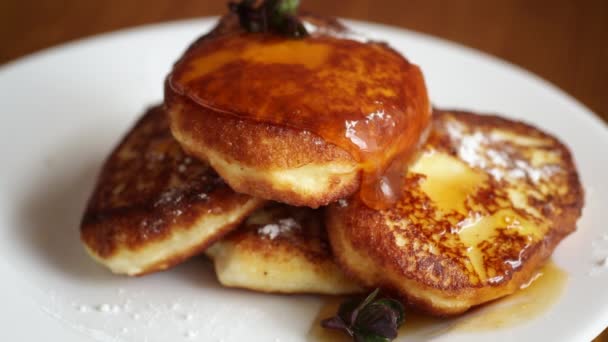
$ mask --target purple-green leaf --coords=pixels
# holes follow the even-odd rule
[[[354,341],[361,342],[387,342],[392,340],[397,337],[399,327],[404,321],[404,309],[401,303],[393,299],[387,298],[376,299],[379,293],[378,288],[365,298],[361,300],[352,299],[348,300],[341,305],[336,316],[323,320],[321,324],[325,328],[341,330],[353,337]]]
[[[397,336],[397,331],[398,327],[397,322],[398,314],[389,307],[385,305],[377,303],[372,303],[364,308],[360,313],[356,322],[357,329],[367,333],[393,339]]]
[[[251,0],[242,0],[239,2],[230,2],[228,5],[230,11],[238,15],[240,24],[247,32],[269,32],[276,33],[295,38],[300,38],[308,35],[307,31],[297,16],[297,11],[299,4],[299,0],[265,0],[261,1]]]
[[[397,325],[400,326],[404,323],[405,317],[405,313],[403,305],[400,302],[393,299],[387,298],[383,298],[385,299],[381,299],[376,302],[377,303],[388,306],[389,307],[397,314]]]
[[[357,317],[360,311],[371,302],[375,299],[379,292],[379,288],[377,288],[364,299],[353,311],[350,318],[350,322],[355,322],[357,321]]]
[[[353,332],[349,327],[343,320],[340,316],[335,316],[330,318],[322,320],[321,323],[322,327],[329,329],[340,330],[342,330],[351,336],[353,336]]]

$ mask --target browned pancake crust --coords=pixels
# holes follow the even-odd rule
[[[467,256],[466,246],[454,242],[453,224],[445,220],[435,220],[435,204],[418,189],[419,175],[410,172],[403,199],[393,209],[385,211],[375,211],[368,208],[355,198],[333,205],[328,209],[327,226],[330,240],[339,264],[352,276],[363,281],[368,286],[382,286],[403,297],[405,301],[433,314],[440,315],[458,314],[475,305],[512,293],[529,280],[540,265],[544,263],[562,239],[575,230],[584,203],[583,192],[573,160],[566,146],[555,138],[529,125],[501,118],[454,111],[436,111],[434,113],[433,130],[424,150],[433,150],[457,157],[457,151],[462,142],[450,135],[450,122],[458,122],[470,130],[485,134],[494,129],[502,129],[524,136],[545,139],[545,143],[539,148],[557,152],[561,160],[554,166],[559,170],[535,183],[547,195],[541,201],[530,194],[527,199],[527,205],[537,210],[548,222],[549,229],[540,240],[530,243],[525,236],[500,228],[498,235],[478,245],[484,256],[483,266],[489,278],[483,279],[474,272]],[[495,213],[505,206],[507,195],[499,189],[505,184],[490,178],[489,188],[481,188],[471,200],[487,214]],[[371,280],[369,274],[356,269],[348,258],[351,248],[377,268],[376,278]],[[387,222],[402,222],[408,221],[406,229],[399,230],[398,234],[407,241],[405,246],[399,247]],[[525,158],[507,142],[488,147],[508,152],[512,159]],[[431,303],[430,297],[446,298],[463,305],[453,308],[442,307]],[[539,221],[522,210],[514,210],[532,222]],[[478,166],[486,172],[497,165]],[[429,252],[430,245],[438,249],[438,253]],[[562,187],[565,191],[555,194],[557,187]],[[533,184],[529,176],[523,181]],[[461,218],[455,217],[456,223]]]
[[[201,116],[201,108],[183,97],[179,97],[179,105],[175,104],[169,112],[172,130],[177,139],[190,154],[202,160],[207,160],[209,151],[220,154],[224,159],[237,161],[241,165],[253,168],[261,173],[283,169],[292,169],[311,164],[321,165],[327,163],[351,165],[353,169],[357,169],[357,163],[346,151],[332,144],[327,143],[316,135],[309,132],[265,123],[239,119],[231,116],[214,113]],[[229,177],[224,178],[236,191],[253,195],[257,197],[275,200],[297,206],[307,206],[316,208],[352,194],[359,188],[360,182],[359,172],[355,171],[348,178],[346,184],[340,175],[331,180],[327,190],[317,198],[311,198],[287,189],[278,190],[271,181],[243,178],[234,180]]]
[[[90,199],[81,224],[81,238],[88,248],[102,258],[111,258],[120,248],[135,251],[167,238],[178,229],[191,229],[196,220],[210,213],[216,214],[227,213],[242,206],[252,200],[251,196],[234,193],[209,166],[186,155],[170,134],[167,117],[161,105],[150,109],[136,124],[105,162],[93,194]],[[165,268],[199,252],[234,228],[239,222],[221,227],[191,249],[180,251],[169,260],[161,260],[157,263]],[[156,270],[158,265],[153,265],[142,273]],[[260,199],[258,207],[264,202]]]
[[[209,148],[235,160],[244,165],[262,169],[282,169],[295,168],[312,163],[339,162],[356,164],[350,155],[342,149],[334,145],[326,143],[323,139],[309,132],[265,123],[239,119],[233,116],[216,113],[205,113],[203,108],[180,96],[180,114],[171,112],[172,130],[194,138],[196,145],[187,147],[190,152],[204,160],[206,154],[198,152]]]
[[[188,149],[188,153],[205,161],[206,154],[200,152],[208,149],[212,149],[244,165],[262,169],[295,168],[315,162],[341,161],[357,165],[348,152],[332,144],[328,144],[320,137],[310,132],[266,123],[240,119],[234,116],[207,111],[185,97],[179,95],[175,104],[176,110],[169,110],[172,129],[176,135],[183,135],[194,138],[194,144],[183,147]],[[241,31],[237,15],[229,14],[222,17],[216,26],[210,32],[191,44],[191,48],[200,41],[206,39],[211,39],[219,35]],[[309,14],[303,14],[304,19],[328,30],[339,32],[345,30],[341,23],[332,18],[322,18]],[[324,205],[330,202],[322,201]],[[252,184],[246,186],[256,187]]]
[[[360,292],[360,288],[343,274],[336,264],[328,240],[323,220],[323,209],[313,209],[305,207],[294,207],[272,201],[265,207],[255,212],[237,229],[230,233],[210,248],[207,252],[216,262],[216,273],[225,286],[241,288],[264,292],[279,293],[305,293],[346,294]],[[222,265],[233,263],[237,258],[243,263],[241,268],[222,269]],[[248,273],[248,277],[237,273],[237,270]]]
[[[282,98],[286,107],[303,96],[290,97],[265,88],[258,89],[253,81],[251,89],[237,89],[232,93],[223,86],[213,87],[232,105],[250,109],[230,111],[231,106],[204,104],[194,90],[206,84],[174,86],[181,71],[194,67],[186,62],[196,50],[195,46],[220,36],[242,31],[235,16],[230,14],[220,20],[218,26],[192,44],[168,78],[165,87],[165,103],[170,119],[173,135],[188,153],[208,162],[235,191],[296,206],[320,207],[355,193],[361,186],[361,171],[384,166],[384,156],[391,159],[419,140],[419,131],[428,123],[429,109],[424,81],[417,67],[398,58],[399,63],[388,63],[377,73],[387,89],[365,89],[365,82],[359,82],[356,88],[359,93],[395,93],[379,102],[397,101],[386,108],[400,107],[403,113],[386,117],[404,117],[410,121],[396,120],[412,130],[410,134],[390,135],[387,130],[372,133],[374,124],[356,134],[367,136],[380,146],[388,145],[381,154],[359,151],[347,137],[351,134],[342,131],[350,122],[345,114],[358,111],[367,105],[351,99],[320,101],[314,107],[310,101],[294,107],[302,117],[300,122],[328,122],[317,129],[288,120],[268,120],[252,114],[262,111],[263,96]],[[314,32],[345,34],[349,31],[335,19],[303,14],[303,19],[315,26]],[[328,76],[314,81],[319,87],[324,84],[329,89],[339,89],[339,82]],[[292,111],[279,104],[268,109],[271,117],[280,117]],[[308,93],[307,83],[295,81],[302,94]],[[288,70],[291,66],[278,63],[276,67],[287,68],[287,77],[300,77]],[[321,121],[316,119],[325,115],[344,119]],[[327,69],[337,68],[342,65],[337,57]],[[237,74],[222,75],[219,79],[239,79]],[[257,71],[264,76],[264,67],[274,65],[261,63]],[[371,55],[362,53],[361,60],[372,59]],[[408,72],[386,72],[406,68]],[[352,81],[340,89],[351,89]],[[385,65],[373,60],[369,65]],[[300,175],[314,168],[305,178]],[[367,75],[360,75],[359,80],[367,80]],[[294,64],[294,70],[306,70]],[[254,91],[261,96],[250,97]],[[393,75],[408,75],[402,79]],[[369,183],[375,183],[373,173]],[[374,155],[366,161],[366,154]],[[391,59],[383,55],[382,61]]]
[[[302,255],[313,264],[321,264],[327,262],[333,262],[333,256],[328,241],[322,218],[322,209],[313,209],[302,207],[295,207],[273,202],[262,210],[270,217],[269,222],[278,223],[282,219],[292,219],[297,227],[288,227],[277,232],[276,237],[272,231],[264,231],[264,225],[248,221],[239,228],[225,237],[222,241],[229,241],[234,244],[238,244],[240,248],[259,254],[272,254],[277,246],[286,249],[288,253]]]

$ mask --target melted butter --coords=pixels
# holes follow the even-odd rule
[[[497,229],[506,229],[510,231],[514,231],[519,235],[528,237],[530,243],[537,241],[543,237],[544,228],[541,226],[526,220],[510,209],[503,209],[489,216],[479,217],[462,221],[458,233],[460,240],[464,243],[467,248],[467,254],[476,272],[482,281],[488,278],[483,258],[484,253],[480,248],[480,243],[484,241],[491,241],[498,233]]]
[[[457,241],[462,242],[466,249],[466,253],[473,269],[481,281],[493,282],[502,280],[495,277],[493,270],[488,270],[484,260],[486,254],[480,245],[485,241],[494,241],[504,229],[509,234],[516,234],[528,238],[528,245],[540,240],[547,228],[544,224],[533,222],[523,217],[511,208],[501,209],[490,215],[485,215],[467,208],[475,208],[480,204],[475,202],[471,199],[481,187],[488,184],[488,174],[473,168],[464,162],[447,154],[430,151],[424,153],[416,163],[411,167],[411,171],[425,176],[420,183],[420,188],[437,208],[438,214],[451,221],[455,226],[452,232],[457,234]],[[519,190],[507,191],[512,202],[516,207],[530,209],[526,202],[527,198],[525,193]],[[511,260],[513,264],[520,260]],[[454,212],[461,216],[453,216]]]
[[[191,68],[188,72],[184,73],[178,82],[186,83],[214,72],[224,66],[234,62],[243,61],[254,63],[279,64],[288,65],[300,65],[310,69],[318,68],[322,63],[326,61],[329,55],[329,50],[328,46],[319,44],[308,44],[298,40],[288,40],[270,44],[252,44],[241,51],[227,50],[218,51],[202,56],[191,63],[189,67]]]
[[[200,105],[201,110],[190,115],[204,115],[207,110],[236,116],[241,118],[309,131],[347,151],[359,165],[363,173],[360,195],[366,205],[379,209],[391,206],[401,193],[403,173],[430,122],[430,105],[421,71],[385,44],[368,43],[326,35],[315,35],[299,41],[271,35],[239,33],[201,40],[184,55],[167,79],[166,103],[170,105],[175,96],[185,96]]]
[[[245,60],[258,63],[281,64],[291,65],[295,64],[304,66],[310,69],[318,69],[322,64],[327,62],[330,54],[330,46],[323,44],[310,43],[299,40],[284,40],[279,42],[270,44],[255,44],[247,48],[242,54],[242,58]]]
[[[404,324],[399,330],[399,338],[406,340],[426,340],[452,332],[466,332],[489,331],[509,328],[533,320],[547,312],[561,297],[567,281],[567,274],[550,261],[526,284],[518,291],[511,295],[470,311],[460,316],[451,318],[442,318],[434,317],[409,310],[406,313],[406,319]],[[330,298],[322,307],[314,321],[308,334],[308,341],[328,342],[333,341],[341,342],[353,341],[346,335],[337,331],[325,329],[320,326],[321,319],[334,316],[344,298]]]
[[[225,65],[231,61],[238,60],[239,56],[236,52],[232,51],[219,51],[208,55],[205,57],[204,61],[193,63],[190,66],[191,70],[183,75],[180,81],[183,82],[189,82],[197,77],[197,75],[203,75],[208,74],[216,70]]]
[[[424,192],[434,203],[440,211],[456,211],[465,215],[469,213],[464,206],[467,198],[472,195],[479,185],[487,180],[487,175],[483,173],[475,171],[466,164],[458,159],[442,153],[434,153],[426,153],[412,166],[411,171],[425,175],[427,177],[421,182],[421,187]]]

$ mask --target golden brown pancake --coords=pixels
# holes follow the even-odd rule
[[[574,163],[567,148],[555,138],[529,125],[493,116],[486,116],[460,112],[435,111],[433,121],[433,130],[417,161],[411,166],[406,176],[407,184],[403,189],[403,197],[393,209],[380,211],[369,209],[358,199],[343,200],[327,209],[327,228],[330,241],[338,262],[345,271],[369,287],[379,286],[393,291],[407,302],[434,315],[449,315],[461,313],[474,306],[512,293],[522,286],[547,259],[560,241],[574,230],[583,205],[583,192]]]
[[[293,207],[275,202],[256,211],[237,229],[209,248],[206,253],[213,259],[217,276],[221,284],[230,287],[235,287],[264,292],[283,293],[347,294],[362,291],[358,285],[346,277],[336,264],[328,243],[321,209],[315,210],[303,207]]]
[[[263,204],[263,200],[236,193],[227,186],[208,164],[196,160],[186,155],[171,135],[166,115],[161,105],[152,108],[140,119],[106,161],[81,223],[81,237],[86,249],[94,259],[115,273],[131,275],[139,275],[165,269],[198,253],[233,229],[252,212]]]
[[[258,197],[275,200],[299,206],[317,207],[350,195],[356,191],[361,184],[357,164],[347,152],[333,145],[328,144],[319,137],[308,132],[220,115],[199,116],[193,121],[188,113],[200,113],[200,110],[189,101],[172,106],[174,134],[184,148],[198,158],[209,161],[212,166],[232,188],[241,193],[254,194]]]
[[[349,32],[334,20],[302,15],[303,20],[316,24],[311,36],[303,39],[291,39],[269,34],[244,33],[238,26],[234,17],[228,16],[221,21],[219,27],[193,44],[176,64],[166,83],[165,100],[173,134],[187,152],[208,162],[236,191],[297,206],[319,207],[353,194],[361,188],[361,197],[369,204],[381,204],[393,194],[380,190],[391,184],[383,177],[392,162],[407,160],[421,139],[430,119],[430,107],[421,70],[385,44],[363,42],[344,38]]]

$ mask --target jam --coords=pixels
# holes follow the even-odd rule
[[[215,112],[232,115],[240,118],[309,131],[345,150],[359,163],[362,174],[360,196],[367,206],[378,209],[390,207],[398,198],[406,166],[414,154],[430,122],[430,106],[422,73],[418,68],[385,44],[345,39],[333,34],[314,34],[304,39],[291,39],[273,35],[236,32],[197,41],[177,63],[167,80],[167,102],[174,96],[185,96],[201,106],[201,116]]]

